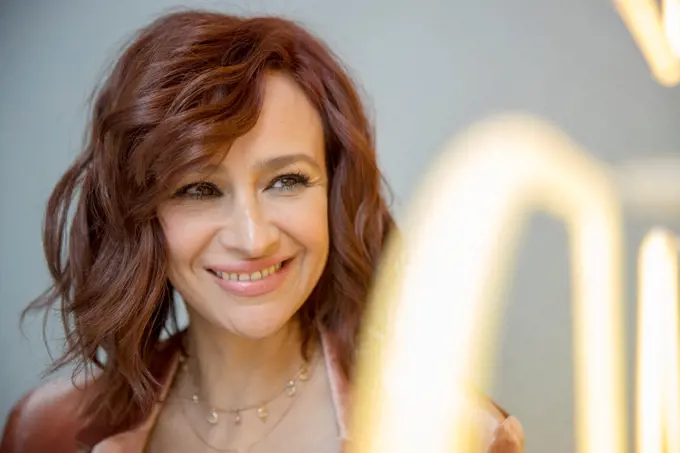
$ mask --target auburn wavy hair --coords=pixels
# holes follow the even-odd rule
[[[385,240],[395,224],[382,194],[384,180],[377,166],[373,131],[359,96],[346,71],[324,44],[296,23],[276,17],[239,17],[212,12],[186,11],[164,15],[138,32],[114,65],[104,83],[95,92],[84,150],[57,183],[47,203],[43,235],[45,255],[54,284],[25,310],[58,308],[66,335],[65,353],[54,361],[52,371],[73,362],[77,370],[90,369],[97,373],[94,395],[85,411],[90,415],[105,407],[111,424],[124,423],[130,413],[148,414],[160,389],[151,369],[150,360],[165,331],[177,330],[173,300],[174,290],[167,278],[164,239],[157,215],[157,207],[181,176],[212,161],[219,149],[253,128],[261,110],[264,80],[269,71],[283,71],[295,80],[319,112],[324,126],[329,188],[330,251],[325,272],[299,313],[306,343],[323,329],[337,338],[342,371],[351,377],[355,346],[369,290]]]

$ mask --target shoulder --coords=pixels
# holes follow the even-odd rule
[[[50,381],[32,390],[17,402],[8,416],[0,445],[0,453],[25,453],[41,451],[48,451],[56,453],[76,453],[78,449],[76,438],[81,422],[79,415],[84,395],[84,391],[76,386],[70,379]]]
[[[482,429],[480,433],[487,453],[524,453],[525,439],[523,428],[518,419],[510,415],[488,398],[475,398],[472,411],[475,424]]]
[[[86,406],[101,388],[95,385],[99,380],[95,377],[87,379],[81,377],[74,382],[71,378],[50,381],[29,392],[14,406],[7,419],[0,443],[0,453],[33,453],[37,452],[64,453],[79,453],[88,449],[104,438],[119,431],[124,425],[111,424],[106,415],[84,416]],[[152,374],[159,379],[164,379],[169,370],[170,359],[181,346],[182,331],[169,338],[160,342],[152,355],[149,366]]]
[[[494,431],[491,443],[487,453],[523,453],[525,446],[525,438],[523,429],[521,424],[517,418],[510,416],[500,422]]]

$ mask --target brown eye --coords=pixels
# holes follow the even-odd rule
[[[185,186],[176,192],[175,197],[188,197],[196,199],[215,198],[221,196],[221,191],[212,183],[201,182],[199,183],[195,183]]]
[[[310,179],[306,175],[299,173],[293,174],[287,174],[276,177],[272,182],[268,188],[281,191],[291,191],[303,187],[308,187],[310,184]]]

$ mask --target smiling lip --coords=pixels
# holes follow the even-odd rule
[[[237,265],[223,266],[216,266],[207,268],[220,287],[228,292],[239,296],[254,297],[272,292],[279,288],[284,281],[289,270],[291,259],[282,259],[278,258],[241,263]]]

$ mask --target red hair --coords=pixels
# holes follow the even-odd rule
[[[330,251],[327,266],[314,291],[299,312],[306,343],[323,329],[338,341],[341,369],[350,378],[358,332],[369,290],[385,240],[394,225],[381,191],[383,180],[377,165],[373,132],[356,89],[336,58],[321,42],[295,23],[276,17],[243,18],[216,13],[191,11],[165,15],[141,30],[116,63],[102,87],[96,92],[85,148],[56,185],[47,205],[44,228],[44,250],[54,284],[27,309],[48,309],[58,304],[66,334],[66,352],[53,363],[53,370],[73,361],[79,370],[93,366],[99,369],[93,398],[86,410],[88,415],[107,407],[111,424],[125,423],[130,413],[148,414],[157,396],[158,385],[152,373],[150,361],[168,324],[177,329],[173,308],[173,289],[167,278],[164,239],[155,209],[183,173],[211,162],[217,150],[209,145],[229,143],[253,127],[261,111],[263,82],[268,71],[282,71],[293,78],[316,107],[324,125],[327,166],[330,179],[329,198]]]

